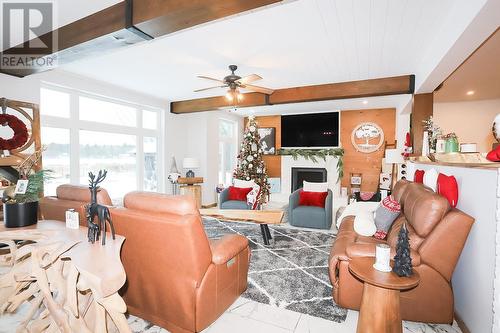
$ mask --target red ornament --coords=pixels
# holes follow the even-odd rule
[[[9,126],[14,132],[13,138],[7,139],[0,138],[0,150],[12,150],[21,147],[28,141],[29,137],[28,129],[24,123],[20,119],[15,116],[7,114],[0,114],[0,125],[5,126]]]

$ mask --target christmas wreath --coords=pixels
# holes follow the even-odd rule
[[[29,137],[28,129],[24,123],[20,119],[15,116],[7,114],[0,114],[0,124],[3,126],[9,126],[14,132],[13,138],[7,139],[0,138],[0,150],[12,150],[21,147],[28,141]]]

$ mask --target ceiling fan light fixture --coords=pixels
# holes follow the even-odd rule
[[[242,93],[241,93],[239,89],[236,89],[235,92],[238,102],[242,101],[244,97]]]
[[[234,97],[233,96],[233,91],[230,89],[229,89],[226,94],[225,96],[228,101],[233,101]]]

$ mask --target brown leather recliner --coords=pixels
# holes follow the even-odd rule
[[[399,181],[394,188],[393,195],[400,203],[402,207],[402,213],[394,223],[389,231],[386,242],[370,237],[359,236],[353,229],[354,217],[350,215],[344,219],[339,229],[338,235],[330,253],[329,268],[330,279],[333,286],[333,298],[338,305],[351,309],[359,310],[362,296],[363,283],[352,275],[348,269],[350,258],[365,256],[375,256],[375,247],[377,243],[386,243],[391,246],[393,256],[400,228],[405,221],[409,232],[412,262],[414,268],[420,275],[420,282],[418,286],[410,290],[401,292],[401,314],[403,320],[419,321],[431,323],[449,323],[453,322],[454,301],[451,280],[453,272],[474,221],[472,217],[456,209],[451,208],[446,199],[420,184],[403,181]]]
[[[49,196],[40,199],[39,203],[41,218],[45,220],[52,220],[65,221],[65,212],[69,209],[74,209],[80,213],[79,220],[80,218],[80,225],[86,226],[87,223],[81,209],[82,206],[89,203],[91,199],[89,187],[76,185],[64,184],[57,187],[55,197]],[[112,202],[108,193],[104,188],[100,188],[97,194],[97,203],[105,205],[111,206]]]
[[[127,276],[127,281],[122,291],[129,312],[173,332],[198,332],[209,326],[246,290],[250,253],[247,239],[239,235],[227,235],[218,240],[211,241],[207,238],[195,201],[189,196],[170,196],[162,194],[146,192],[131,192],[124,197],[124,208],[111,208],[111,216],[117,233],[126,237],[121,253],[121,257]]]

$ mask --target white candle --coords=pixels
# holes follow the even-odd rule
[[[390,262],[390,248],[388,245],[384,244],[377,244],[376,247],[376,260],[374,265],[372,266],[376,269],[383,272],[389,272],[391,271]]]
[[[425,156],[427,156],[428,155],[430,150],[429,143],[429,133],[426,131],[424,131],[423,134],[422,154],[420,155]]]

